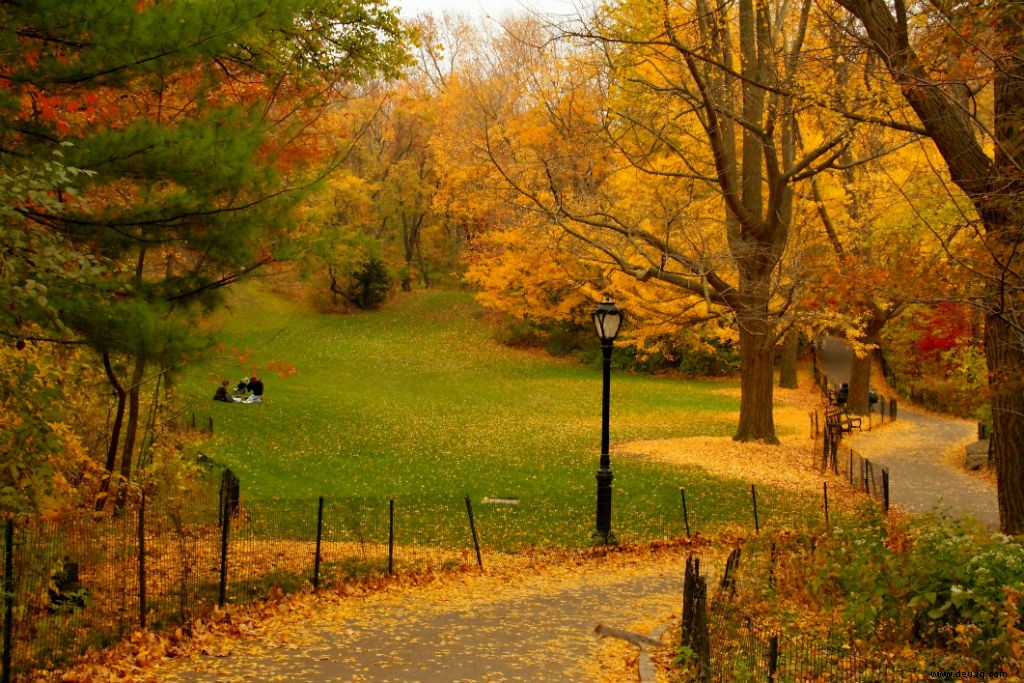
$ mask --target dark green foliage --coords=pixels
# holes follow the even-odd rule
[[[685,376],[730,376],[739,372],[740,361],[739,352],[735,345],[730,341],[717,339],[705,339],[706,348],[679,348],[676,352],[678,356],[678,368]]]
[[[358,268],[352,275],[345,295],[348,300],[360,309],[376,309],[385,302],[392,289],[393,282],[385,264],[375,257],[371,257]]]

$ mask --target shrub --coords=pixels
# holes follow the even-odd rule
[[[387,300],[392,288],[392,280],[384,263],[375,257],[371,257],[352,273],[349,285],[345,297],[360,309],[376,309]]]
[[[846,628],[856,638],[894,641],[938,648],[959,668],[1018,673],[1008,667],[1020,667],[1018,654],[1024,649],[1024,625],[1017,606],[1024,593],[1024,548],[1018,541],[988,532],[975,522],[928,516],[900,524],[887,524],[875,507],[863,509],[852,524],[838,526],[823,544],[823,553],[810,581],[819,599],[839,610]]]

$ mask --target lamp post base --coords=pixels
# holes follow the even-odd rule
[[[611,530],[612,494],[612,482],[615,477],[608,466],[602,466],[596,474],[597,488],[596,529],[592,535],[592,542],[608,545],[618,544]],[[606,465],[607,455],[603,455],[603,459]]]

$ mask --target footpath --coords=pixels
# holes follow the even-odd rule
[[[326,604],[292,615],[294,620],[269,624],[251,638],[190,660],[180,661],[151,673],[145,680],[162,683],[270,682],[307,683],[623,683],[637,680],[636,650],[624,640],[597,637],[595,626],[646,634],[681,609],[685,549],[665,549],[632,557],[608,558],[529,569],[522,572],[472,573],[420,587],[380,592]],[[618,670],[601,670],[599,651],[614,640],[623,652]]]
[[[890,504],[913,513],[938,512],[955,518],[974,516],[990,529],[998,529],[998,509],[996,489],[993,483],[972,475],[955,464],[963,461],[965,445],[976,440],[977,425],[967,421],[936,416],[899,404],[896,424],[882,430],[857,433],[844,439],[841,447],[853,449],[879,466],[889,468]],[[827,338],[821,351],[822,368],[831,383],[838,384],[850,380],[851,350],[838,340]]]

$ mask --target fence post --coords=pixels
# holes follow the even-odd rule
[[[13,640],[13,619],[14,597],[13,562],[13,548],[14,526],[13,519],[9,518],[5,521],[4,575],[3,584],[3,601],[4,605],[3,632],[4,639],[2,655],[0,662],[0,683],[10,683],[11,679]]]
[[[478,565],[480,569],[483,569],[481,553],[477,532],[476,532],[474,519],[470,497],[467,495],[465,498],[465,502],[468,514],[469,521]]]
[[[388,570],[388,574],[392,575],[394,571],[394,559],[395,537],[394,531],[395,509],[395,503],[394,499],[389,499],[389,535]]]
[[[706,597],[707,593],[706,584],[704,577],[697,577],[697,598],[696,621],[699,638],[695,648],[700,666],[700,679],[702,683],[711,683],[710,640]]]
[[[146,570],[145,557],[146,553],[145,532],[145,520],[146,498],[145,492],[143,491],[141,497],[139,506],[137,531],[138,547],[138,571],[139,593],[139,621],[140,629],[146,629],[147,625],[146,621],[147,607],[146,576]]]
[[[759,534],[759,524],[756,493],[755,485],[753,483],[751,486],[751,494],[752,500],[753,514],[755,525],[755,533]]]
[[[691,554],[687,556],[683,590],[683,605],[681,625],[681,645],[690,648],[693,652],[699,668],[698,679],[701,683],[711,683],[710,660],[710,640],[708,630],[706,579],[700,575],[700,561]]]
[[[226,601],[227,575],[228,565],[229,532],[231,516],[230,514],[222,514],[221,539],[221,560],[219,582],[219,588],[218,605],[222,607]]]
[[[824,517],[826,529],[828,529],[830,525],[829,518],[829,509],[828,492],[827,481],[823,481],[823,486]]]
[[[686,498],[685,491],[685,487],[680,487],[680,492],[682,503],[683,516],[687,538],[690,538],[691,536]]]
[[[224,524],[224,519],[238,512],[240,504],[240,481],[230,468],[226,468],[223,472],[221,485],[219,495],[219,514],[221,524]]]
[[[315,557],[314,566],[313,586],[315,591],[319,589],[319,581],[321,561],[322,536],[323,524],[324,497],[320,496],[318,500],[317,522],[316,533]]]
[[[882,471],[883,504],[883,508],[886,513],[889,511],[889,505],[890,501],[889,492],[889,473],[887,468],[883,468]]]
[[[770,639],[769,643],[768,662],[768,683],[775,683],[775,675],[778,669],[779,651],[779,638],[777,634],[773,634]]]

